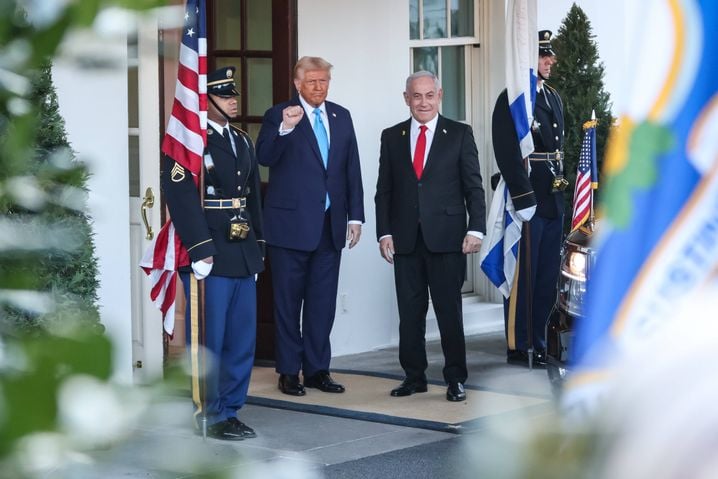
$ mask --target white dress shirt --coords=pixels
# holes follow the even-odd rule
[[[438,113],[434,118],[424,124],[427,128],[425,133],[426,141],[426,146],[424,156],[423,164],[425,168],[433,140],[438,120]],[[421,125],[412,115],[410,127],[410,146],[411,160],[413,161],[417,141],[420,131]],[[483,240],[484,235],[483,233],[475,231],[467,231],[467,234]],[[391,235],[385,235],[379,238],[380,241],[385,238],[393,236]]]
[[[227,130],[229,133],[230,142],[234,153],[236,158],[237,153],[235,141],[228,121],[224,126],[223,126],[216,122],[208,118],[207,121],[209,126],[211,126],[215,131],[221,135],[224,135],[224,131]]]

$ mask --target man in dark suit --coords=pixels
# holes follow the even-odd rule
[[[350,112],[339,105],[325,100],[329,89],[331,64],[319,57],[302,57],[294,68],[294,83],[299,95],[286,102],[272,107],[265,113],[257,144],[259,163],[269,167],[269,182],[265,199],[264,222],[272,272],[276,334],[276,370],[279,374],[278,388],[287,395],[305,395],[305,386],[333,393],[343,393],[345,388],[333,380],[329,373],[331,350],[329,338],[335,315],[341,251],[347,240],[351,249],[359,240],[364,216],[362,183],[357,143]],[[304,385],[299,380],[300,369],[303,373]]]
[[[504,178],[518,216],[524,221],[519,251],[519,269],[517,282],[504,306],[507,341],[507,363],[528,364],[530,355],[532,363],[538,366],[545,366],[545,324],[556,298],[556,288],[560,264],[560,250],[563,226],[563,191],[568,183],[563,177],[563,147],[564,129],[563,104],[558,93],[545,82],[550,77],[551,67],[555,62],[555,55],[550,43],[551,31],[539,31],[538,81],[533,123],[531,129],[535,152],[529,155],[530,169],[521,154],[518,140],[509,109],[506,90],[500,94],[493,113],[492,126],[493,145],[499,170]]]
[[[212,357],[207,361],[205,409],[210,437],[227,440],[239,440],[256,436],[253,430],[237,419],[237,412],[245,403],[254,359],[256,328],[256,290],[255,275],[263,270],[264,249],[258,168],[252,143],[248,134],[232,126],[228,121],[238,114],[233,66],[214,71],[206,77],[209,101],[208,112],[207,145],[204,156],[204,199],[202,204],[191,172],[169,157],[164,157],[161,180],[173,224],[192,261],[191,268],[180,272],[186,298],[190,298],[190,273],[205,281],[205,345]],[[190,307],[187,307],[186,327],[188,342],[191,335]]]
[[[399,359],[406,376],[401,385],[391,391],[391,396],[404,396],[427,391],[425,338],[426,320],[430,292],[439,328],[445,361],[443,376],[448,385],[446,396],[449,401],[463,401],[466,397],[463,385],[467,377],[461,291],[465,276],[467,254],[478,252],[485,230],[485,201],[476,146],[471,127],[438,115],[442,94],[437,77],[433,73],[421,71],[408,76],[404,98],[411,111],[411,118],[383,131],[381,138],[380,161],[375,200],[376,210],[377,237],[382,257],[394,267],[400,322]]]

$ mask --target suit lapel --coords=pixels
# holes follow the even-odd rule
[[[310,111],[309,115],[305,110],[305,115],[300,121],[297,126],[300,132],[305,136],[313,151],[317,160],[320,164],[323,169],[324,165],[321,155],[316,137],[312,125],[313,115]],[[293,100],[294,105],[302,106],[302,105],[296,96]],[[331,147],[330,149],[330,155],[331,153]]]
[[[552,106],[547,103],[546,99],[547,97],[544,91],[541,91],[537,92],[536,104],[536,108],[539,108],[545,111],[550,115],[551,115],[551,110]],[[546,89],[545,85],[543,88]]]
[[[562,115],[560,115],[561,111],[561,107],[556,96],[547,85],[543,85],[544,91],[545,92],[537,94],[536,108],[543,110],[548,117],[552,119],[552,122],[556,122],[562,132],[564,128]],[[543,130],[540,130],[540,134],[543,136]],[[550,141],[546,141],[545,144],[550,144]]]
[[[562,113],[562,109],[555,92],[545,86],[548,100],[553,112],[553,118],[556,119],[559,126],[562,131],[564,127],[563,124],[563,115],[557,113]]]
[[[325,106],[326,110],[328,127],[329,131],[329,147],[328,154],[327,169],[331,167],[334,162],[332,161],[334,153],[336,150],[336,148],[332,148],[333,138],[338,138],[337,134],[339,130],[339,122],[335,111],[333,105],[328,102],[325,102]],[[318,152],[318,145],[317,150]]]
[[[447,140],[447,134],[446,123],[443,116],[439,115],[435,130],[433,135],[432,144],[431,144],[422,176],[428,172],[434,163],[436,163],[441,151],[445,151],[445,143]]]
[[[401,146],[401,150],[405,153],[399,159],[402,165],[407,165],[413,174],[413,162],[411,148],[411,117],[410,119],[401,124],[399,128],[399,135],[397,140]]]
[[[230,145],[228,145],[221,132],[216,131],[212,126],[208,126],[208,131],[207,129],[208,137],[208,143],[210,143],[215,147],[219,148],[231,156],[234,156],[234,152],[232,150]]]

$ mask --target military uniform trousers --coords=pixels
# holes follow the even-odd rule
[[[505,299],[504,311],[509,348],[526,352],[529,347],[529,326],[532,334],[532,345],[534,350],[546,350],[545,325],[556,299],[558,274],[560,266],[560,249],[564,216],[560,215],[556,218],[546,218],[535,214],[523,230],[520,244],[519,275],[517,282],[517,294]],[[513,335],[515,348],[511,348]],[[516,303],[512,306],[508,303],[512,300]],[[511,318],[512,313],[514,315],[513,328]],[[531,313],[530,325],[528,318]]]
[[[246,401],[254,359],[256,334],[256,284],[254,276],[236,278],[210,275],[205,280],[205,345],[208,351],[207,366],[205,407],[208,425],[223,421],[235,416]],[[184,287],[185,297],[189,298],[190,273],[181,273],[181,279]],[[186,334],[188,348],[190,343],[191,335],[190,309],[188,306],[186,317]]]

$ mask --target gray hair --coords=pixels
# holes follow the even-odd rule
[[[405,89],[408,93],[411,83],[418,78],[427,77],[431,78],[434,82],[435,87],[437,91],[441,88],[440,82],[437,76],[432,72],[424,70],[419,71],[415,72],[407,77]]]

